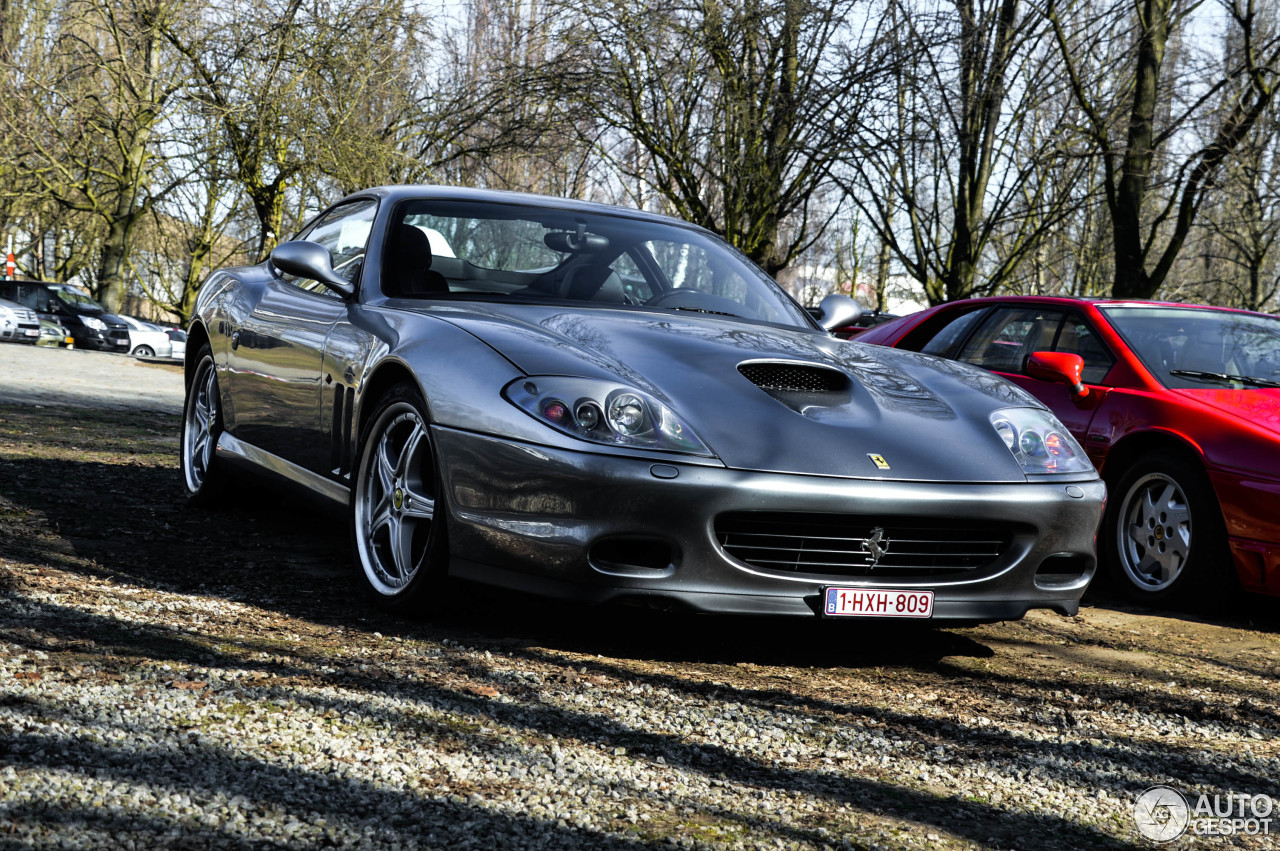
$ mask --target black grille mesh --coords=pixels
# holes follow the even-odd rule
[[[782,363],[747,363],[739,365],[739,372],[757,386],[766,391],[783,392],[825,393],[844,390],[849,380],[841,373],[834,370],[809,365]]]
[[[758,568],[787,572],[836,576],[924,576],[969,573],[992,564],[1009,549],[1014,531],[1001,525],[958,520],[765,512],[737,512],[720,515],[715,522],[716,539],[731,556]]]

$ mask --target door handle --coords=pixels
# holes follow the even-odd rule
[[[239,345],[241,332],[237,330],[231,334],[231,347],[233,350],[237,349]]]

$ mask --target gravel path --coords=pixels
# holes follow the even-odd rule
[[[10,375],[0,395],[0,849],[547,848],[1150,848],[1134,829],[1134,800],[1146,788],[1164,782],[1187,793],[1280,795],[1280,625],[1273,602],[1221,623],[1095,606],[1073,619],[1035,612],[1024,621],[965,630],[900,631],[792,621],[696,618],[556,605],[458,587],[447,615],[430,622],[387,617],[357,596],[341,524],[265,495],[214,513],[185,509],[176,477],[177,415],[12,405]],[[24,350],[47,363],[112,361],[170,393],[177,374],[103,356]],[[1272,836],[1184,839],[1172,846],[1277,848]],[[33,386],[23,397],[47,406],[58,391]]]

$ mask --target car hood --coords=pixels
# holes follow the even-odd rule
[[[1003,407],[1044,407],[1031,396],[1005,380],[965,364],[897,350],[845,342],[823,334],[688,315],[614,310],[568,310],[553,305],[439,305],[424,311],[461,327],[487,343],[526,374],[594,377],[630,384],[663,400],[688,423],[726,465],[736,469],[846,477],[924,481],[1023,482],[1027,478],[990,424],[990,412]],[[836,370],[850,379],[840,392],[782,393],[764,390],[741,372],[739,366],[749,362],[805,365]],[[883,456],[890,469],[878,470],[870,455]]]
[[[1193,399],[1202,404],[1215,409],[1241,421],[1280,435],[1280,389],[1264,388],[1236,389],[1215,388],[1211,389],[1179,389],[1171,392]]]

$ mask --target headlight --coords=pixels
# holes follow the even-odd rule
[[[503,388],[504,397],[533,417],[573,437],[600,444],[710,456],[712,452],[683,420],[664,404],[647,394],[625,385],[600,380],[559,376],[535,376],[516,380]]]
[[[1012,408],[995,411],[990,418],[992,425],[1026,474],[1082,473],[1091,471],[1092,465],[1081,447],[1058,420],[1047,412],[1030,408]]]
[[[82,323],[88,328],[99,331],[106,331],[108,327],[104,321],[95,317],[87,316],[82,316],[81,319]]]

